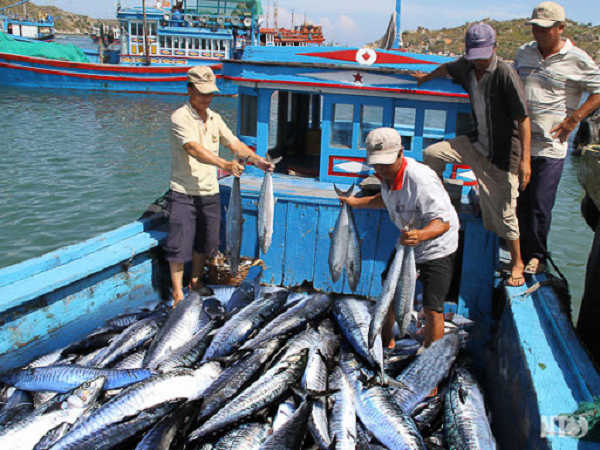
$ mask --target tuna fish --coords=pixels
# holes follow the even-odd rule
[[[75,365],[58,365],[28,369],[16,369],[0,375],[0,381],[11,386],[30,391],[51,391],[61,393],[66,393],[87,381],[95,379],[101,376],[106,377],[105,389],[115,389],[125,387],[151,377],[153,372],[145,369],[129,370],[99,369]]]
[[[381,332],[384,320],[387,314],[394,297],[396,290],[402,267],[404,252],[404,246],[398,245],[396,253],[383,286],[381,293],[377,301],[371,322],[369,332],[369,347],[373,348],[376,338]]]
[[[399,328],[399,336],[404,337],[407,331],[412,315],[417,276],[414,253],[414,247],[406,247],[404,252],[400,280],[397,286],[394,296],[394,306],[395,318]]]
[[[357,359],[349,351],[342,351],[340,358],[340,364],[353,390],[357,415],[363,423],[381,443],[391,449],[425,449],[425,444],[412,418],[405,412],[397,401],[394,394],[389,388],[375,384],[371,388],[362,381],[362,373]]]
[[[346,264],[349,242],[349,224],[348,205],[344,202],[340,208],[340,212],[333,231],[330,235],[331,243],[329,253],[329,267],[332,280],[334,283],[339,280]],[[341,191],[334,183],[334,188],[338,196],[344,198],[349,197],[354,189],[354,183],[347,192]]]
[[[202,312],[203,302],[202,297],[196,292],[192,292],[172,310],[162,328],[152,343],[145,355],[143,367],[152,369],[156,369],[162,361],[167,358],[178,349],[190,341],[194,334],[196,333]]]
[[[299,301],[292,306],[269,323],[268,327],[263,328],[257,336],[244,344],[241,348],[243,350],[254,348],[265,342],[277,337],[281,337],[289,335],[297,331],[311,321],[320,316],[328,311],[332,304],[333,300],[329,295],[317,293]]]
[[[352,208],[348,206],[348,222],[349,226],[348,231],[348,246],[347,251],[346,272],[349,285],[352,291],[356,291],[357,287],[359,283],[362,269],[361,242],[356,225]]]
[[[66,395],[58,396],[50,402],[35,410],[21,420],[1,429],[0,434],[0,447],[4,450],[26,450],[31,449],[49,432],[65,423],[72,424],[78,419],[80,415],[94,403],[101,391],[105,380],[104,376],[84,383]]]
[[[403,371],[396,379],[396,380],[409,389],[399,389],[396,396],[403,409],[410,415],[417,404],[424,400],[431,391],[436,388],[441,381],[447,377],[450,369],[454,363],[459,347],[459,338],[457,332],[451,332],[435,342],[428,348],[424,349],[420,356]]]
[[[449,448],[460,450],[488,450],[496,448],[496,443],[491,431],[490,425],[487,418],[483,395],[475,379],[466,369],[459,367],[454,370],[451,381],[445,396],[444,419],[444,431]]]
[[[266,254],[272,242],[275,201],[273,190],[273,181],[271,171],[266,171],[261,188],[258,204],[258,218],[257,223],[259,240],[262,252]],[[271,159],[270,155],[267,152],[267,161],[277,164],[282,158]]]
[[[237,275],[240,259],[243,225],[244,221],[242,213],[241,190],[241,183],[239,177],[233,177],[233,181],[230,196],[226,219],[226,251],[229,261],[231,272],[233,276]]]

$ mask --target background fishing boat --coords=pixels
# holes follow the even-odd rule
[[[117,7],[117,17],[121,33],[121,46],[113,45],[106,48],[100,47],[100,52],[88,61],[74,60],[48,52],[48,57],[42,57],[45,47],[38,47],[35,51],[36,56],[17,50],[11,50],[11,43],[4,42],[0,47],[0,85],[68,89],[81,89],[168,94],[186,94],[185,75],[189,68],[198,65],[210,65],[216,73],[220,95],[237,95],[237,89],[234,84],[223,80],[220,75],[220,64],[222,60],[239,57],[246,45],[258,43],[258,33],[262,10],[260,0],[207,0],[197,1],[185,0],[176,4],[164,1],[154,2],[152,7],[146,5],[145,0],[142,7],[128,8]],[[63,59],[67,61],[57,61],[53,59]]]
[[[0,31],[18,39],[40,41],[50,41],[54,40],[55,34],[55,24],[54,19],[50,14],[43,15],[40,13],[37,17],[33,16],[30,17],[27,13],[26,6],[29,0],[23,0],[11,5],[0,8]],[[15,8],[23,5],[23,14],[16,13]]]

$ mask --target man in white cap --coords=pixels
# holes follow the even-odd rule
[[[476,23],[467,30],[465,41],[466,52],[463,58],[439,66],[429,74],[419,73],[414,75],[419,85],[432,79],[448,75],[469,93],[473,120],[477,131],[471,136],[461,136],[435,144],[425,149],[423,155],[424,163],[430,166],[441,178],[447,163],[468,164],[476,176],[479,186],[480,203],[484,227],[504,239],[511,256],[510,274],[505,283],[509,286],[521,286],[525,283],[523,262],[520,251],[520,235],[516,211],[518,190],[527,187],[530,175],[530,129],[524,89],[515,71],[495,54],[496,32],[489,24]]]
[[[401,138],[394,128],[380,128],[370,132],[366,139],[367,155],[367,163],[373,167],[377,176],[381,181],[381,193],[370,197],[360,197],[339,198],[354,208],[387,208],[393,222],[401,231],[406,223],[413,223],[414,229],[402,232],[400,245],[415,247],[415,259],[420,273],[419,277],[424,287],[423,298],[424,311],[426,316],[425,347],[444,336],[444,303],[449,292],[453,274],[455,253],[458,247],[459,220],[451,201],[438,176],[428,167],[412,159],[403,156]],[[394,343],[393,330],[395,319],[393,308],[391,306],[382,329],[382,344],[393,349]],[[394,251],[381,278],[385,279],[395,253]]]
[[[218,251],[221,209],[217,169],[222,169],[239,178],[245,169],[237,160],[248,158],[262,170],[273,170],[273,165],[257,155],[231,132],[220,116],[209,108],[215,93],[219,91],[213,71],[208,66],[198,66],[189,70],[187,88],[190,101],[171,115],[170,144],[172,154],[170,188],[167,203],[167,212],[169,216],[169,233],[164,249],[170,265],[174,307],[183,297],[183,279],[184,263],[192,260],[191,289],[203,290],[202,274],[206,257],[214,257]],[[219,156],[219,149],[221,144],[234,153],[235,158],[229,161]]]
[[[534,40],[518,49],[514,65],[525,87],[531,121],[531,180],[529,186],[522,192],[518,202],[518,217],[522,235],[521,246],[524,259],[527,263],[525,273],[540,273],[546,269],[547,240],[551,224],[552,212],[568,146],[567,138],[583,119],[600,106],[600,70],[586,52],[574,46],[569,39],[562,38],[566,23],[564,8],[553,2],[543,2],[534,8],[530,22]],[[583,92],[588,94],[586,101],[580,105]]]

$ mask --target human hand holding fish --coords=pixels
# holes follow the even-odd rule
[[[256,156],[255,155],[254,160],[254,161],[257,167],[265,172],[270,171],[272,174],[275,168],[275,164],[262,157]]]
[[[225,165],[224,169],[228,172],[232,174],[234,176],[239,178],[246,168],[236,160],[231,160],[233,161],[228,161]]]
[[[400,243],[404,246],[413,247],[418,245],[424,241],[421,230],[404,230],[401,235],[401,239]]]

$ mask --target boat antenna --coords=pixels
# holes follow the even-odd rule
[[[143,0],[142,4],[143,8],[143,19],[144,41],[144,50],[146,62],[146,65],[151,65],[151,62],[149,53],[149,49],[148,34],[147,26],[146,5],[146,0]]]
[[[401,4],[402,0],[396,0],[396,33],[393,48],[402,48],[401,24]]]
[[[294,27],[294,10],[292,9],[291,25],[291,28],[293,31]]]
[[[274,9],[274,28],[276,29],[280,28],[278,26],[278,0],[275,0]]]

